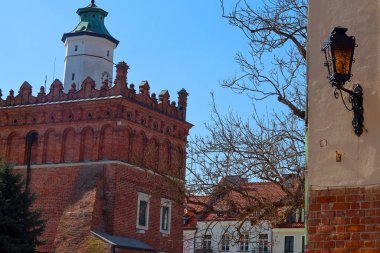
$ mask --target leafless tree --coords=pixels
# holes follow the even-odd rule
[[[253,100],[252,104],[267,103],[273,108],[264,114],[253,106],[251,115],[246,119],[236,113],[231,112],[227,115],[223,115],[219,112],[214,97],[212,103],[212,119],[207,124],[208,136],[196,136],[191,141],[188,152],[187,183],[187,200],[190,205],[198,205],[208,212],[217,212],[221,215],[237,215],[240,220],[254,223],[260,220],[268,220],[275,225],[282,222],[287,215],[303,207],[304,203],[306,100],[306,76],[307,0],[265,0],[261,1],[235,0],[232,6],[227,0],[220,0],[223,16],[230,24],[243,32],[248,42],[249,53],[238,52],[235,59],[241,70],[241,74],[221,82],[222,87],[229,88],[234,92],[249,96]],[[277,198],[263,198],[252,194],[237,183],[224,184],[220,189],[220,180],[230,175],[237,175],[255,181],[271,182],[284,193]],[[233,197],[228,197],[228,208],[218,209],[215,205],[215,201],[198,201],[193,196],[200,195],[227,196],[234,191]],[[245,199],[244,203],[250,203],[242,205],[240,199]],[[259,212],[259,217],[253,214]]]

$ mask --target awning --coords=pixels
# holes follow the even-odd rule
[[[100,239],[108,243],[112,246],[116,248],[130,249],[137,250],[153,252],[155,252],[155,250],[150,246],[145,243],[138,240],[126,237],[116,236],[114,236],[98,230],[91,230],[91,233]]]

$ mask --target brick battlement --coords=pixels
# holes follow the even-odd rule
[[[64,92],[62,83],[57,79],[51,84],[49,93],[47,95],[44,86],[40,87],[40,91],[36,97],[32,95],[32,86],[26,82],[22,84],[16,97],[11,89],[6,99],[2,99],[2,93],[0,89],[0,107],[9,107],[42,104],[58,102],[71,101],[87,99],[115,97],[117,96],[125,98],[132,102],[142,105],[165,114],[176,119],[186,121],[186,116],[187,98],[188,94],[184,88],[178,92],[178,107],[175,101],[169,101],[170,96],[167,90],[161,91],[158,96],[154,93],[150,94],[150,87],[147,81],[142,81],[139,87],[139,93],[136,93],[134,84],[127,85],[127,75],[129,67],[125,62],[121,62],[116,65],[117,71],[116,78],[114,82],[114,86],[110,87],[109,82],[105,80],[99,90],[95,88],[95,81],[88,77],[83,81],[79,90],[74,82],[67,93]]]

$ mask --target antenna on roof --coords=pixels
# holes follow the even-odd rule
[[[47,78],[47,75],[45,75],[45,80],[44,84],[46,84],[44,86],[46,91]]]

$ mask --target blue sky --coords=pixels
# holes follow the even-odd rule
[[[222,18],[219,0],[138,0],[133,1],[107,0],[97,0],[95,4],[109,12],[106,22],[107,29],[120,43],[115,52],[115,62],[126,61],[131,67],[128,77],[128,82],[138,85],[142,80],[149,80],[151,91],[157,93],[163,89],[168,89],[172,100],[177,100],[177,91],[184,87],[189,93],[187,121],[195,125],[190,134],[205,134],[204,122],[209,121],[211,100],[210,95],[211,90],[215,93],[218,105],[222,112],[226,112],[230,109],[248,116],[251,109],[251,102],[245,95],[238,95],[227,89],[222,89],[219,85],[219,81],[230,77],[239,72],[239,66],[234,62],[235,52],[248,50],[247,41],[239,30],[229,25],[227,20]],[[40,86],[44,84],[46,74],[48,78],[48,87],[52,82],[55,61],[55,78],[63,80],[63,64],[65,49],[61,39],[63,33],[71,31],[79,21],[76,10],[89,4],[90,0],[71,0],[59,1],[37,0],[20,0],[16,1],[3,1],[2,6],[2,14],[0,20],[2,27],[0,43],[1,54],[0,69],[0,87],[3,91],[3,99],[7,96],[10,89],[14,89],[16,95],[21,84],[27,80],[33,87],[33,93],[37,93]]]

